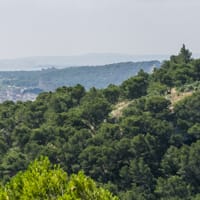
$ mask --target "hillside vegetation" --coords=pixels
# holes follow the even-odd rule
[[[15,103],[8,101],[0,104],[0,177],[2,184],[0,191],[1,199],[89,199],[97,199],[148,200],[200,200],[200,92],[198,87],[200,79],[200,59],[192,59],[190,51],[183,46],[178,55],[171,56],[170,60],[164,62],[160,69],[155,69],[151,75],[142,70],[135,76],[131,77],[118,86],[110,85],[104,89],[91,88],[88,92],[81,84],[71,87],[58,87],[55,92],[42,92],[34,102],[19,102]],[[55,174],[55,182],[51,177],[51,170],[38,171],[34,168],[39,161],[42,167],[47,159],[41,156],[47,156],[51,163],[61,166]],[[74,193],[68,177],[65,173],[69,174],[72,178],[80,188]],[[22,184],[32,197],[24,196]],[[33,173],[37,171],[38,181],[34,180]],[[120,113],[111,114],[116,110],[116,106],[120,108]],[[38,192],[37,183],[42,192]],[[47,178],[43,179],[45,171]],[[30,162],[36,163],[28,166]],[[178,93],[182,97],[178,99]],[[64,187],[61,193],[60,187]],[[33,182],[34,187],[29,185]],[[44,180],[41,185],[40,180]],[[118,197],[113,196],[111,192]]]
[[[58,87],[65,85],[70,86],[74,86],[77,84],[83,85],[86,89],[90,89],[92,87],[100,88],[104,88],[111,84],[119,85],[124,81],[131,76],[136,75],[138,71],[142,69],[146,72],[151,72],[154,67],[160,67],[160,61],[145,61],[143,62],[135,62],[117,63],[108,65],[98,66],[90,66],[74,67],[70,67],[62,69],[51,68],[38,71],[16,71],[0,72],[0,80],[3,87],[9,86],[13,86],[25,88],[38,88],[44,91],[54,90]]]

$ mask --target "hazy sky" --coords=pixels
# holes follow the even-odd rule
[[[9,58],[31,56],[73,55],[89,53],[108,53],[143,54],[169,54],[176,53],[184,42],[193,52],[200,53],[200,0],[0,0],[0,58]]]

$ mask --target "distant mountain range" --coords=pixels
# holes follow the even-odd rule
[[[101,88],[105,88],[110,84],[114,84],[118,85],[128,78],[132,76],[136,75],[139,70],[142,69],[146,72],[150,72],[156,67],[160,67],[161,63],[158,61],[145,61],[143,62],[129,62],[112,64],[100,66],[94,66],[74,67],[70,67],[62,69],[53,68],[44,69],[39,71],[18,71],[0,72],[0,79],[2,86],[15,86],[25,88],[37,88],[41,89],[45,91],[53,90],[61,86],[73,86],[77,84],[81,84],[88,89],[92,87]]]
[[[133,55],[119,54],[109,53],[101,54],[97,54],[91,53],[93,54],[88,54],[76,56],[61,56],[31,57],[12,59],[8,59],[0,60],[0,71],[15,71],[24,70],[29,71],[45,69],[53,67],[60,68],[72,67],[77,66],[91,66],[104,65],[112,63],[129,62],[135,62],[144,61],[155,60],[162,61],[169,58],[168,57],[167,55]]]

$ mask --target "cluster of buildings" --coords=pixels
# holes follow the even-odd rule
[[[26,92],[26,88],[24,88],[13,86],[9,86],[1,88],[0,89],[0,103],[1,103],[8,100],[16,102],[19,101],[32,101],[36,99],[37,95],[37,94],[29,92]]]

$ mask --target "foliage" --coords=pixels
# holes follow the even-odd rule
[[[168,86],[170,88],[173,86],[180,86],[184,84],[193,82],[194,81],[198,80],[198,76],[196,72],[198,71],[198,65],[199,65],[196,60],[196,63],[191,57],[191,52],[183,45],[178,55],[176,56],[172,56],[170,57],[170,61],[165,61],[160,69],[155,69],[153,74],[152,76],[152,80]]]
[[[160,178],[157,180],[157,184],[155,192],[158,198],[163,200],[167,199],[165,200],[183,199],[187,200],[191,199],[191,186],[189,185],[181,178],[177,176],[173,176],[167,179]]]
[[[147,91],[148,81],[148,74],[143,72],[144,71],[140,71],[137,76],[133,77],[130,78],[122,83],[121,88],[123,92],[123,96],[128,99],[132,99],[141,97],[142,96],[146,95]]]
[[[61,87],[65,85],[72,86],[79,84],[83,85],[87,90],[93,87],[100,88],[104,88],[111,84],[119,85],[131,76],[136,75],[139,70],[142,69],[146,72],[151,72],[152,66],[160,67],[160,61],[145,61],[143,62],[130,62],[116,63],[107,65],[99,66],[90,66],[72,67],[68,67],[61,69],[52,68],[50,65],[48,69],[44,69],[40,71],[18,71],[12,72],[13,71],[4,72],[0,72],[0,78],[2,81],[2,86],[5,87],[13,86],[22,88],[28,88],[27,91],[32,92],[39,89],[45,91],[54,90],[59,87]]]
[[[28,168],[25,172],[20,172],[9,181],[6,185],[1,187],[0,192],[0,196],[2,200],[7,199],[13,200],[16,199],[23,200],[27,199],[32,200],[39,199],[43,200],[46,199],[51,200],[55,199],[62,200],[75,200],[79,199],[84,200],[117,200],[118,198],[113,196],[110,192],[102,188],[97,187],[96,183],[90,178],[85,176],[83,172],[79,172],[77,175],[73,174],[70,178],[59,166],[55,165],[51,165],[50,161],[45,157],[41,157],[39,160],[35,160]]]
[[[16,102],[6,101],[0,105],[0,176],[2,184],[1,189],[1,199],[6,199],[6,195],[17,195],[9,199],[18,199],[25,195],[31,195],[23,199],[37,199],[32,195],[41,195],[41,199],[116,199],[110,193],[99,187],[86,175],[97,181],[100,185],[104,186],[124,200],[185,199],[198,199],[200,192],[200,156],[200,95],[199,88],[200,72],[198,59],[192,59],[189,51],[183,46],[179,54],[164,62],[161,67],[150,74],[141,71],[134,77],[128,79],[119,86],[111,85],[104,89],[91,88],[88,92],[81,84],[71,87],[64,86],[57,88],[55,92],[47,92],[40,94],[34,102]],[[191,95],[173,105],[166,96],[175,85],[180,93],[184,88],[189,91]],[[111,108],[118,106],[119,101],[126,101],[128,106],[122,111],[122,116],[118,118],[110,117]],[[52,167],[47,159],[34,161],[26,171],[29,163],[42,155],[47,156],[55,166]],[[36,167],[41,173],[36,173]],[[52,181],[52,185],[45,184]],[[70,175],[75,173],[79,175]],[[71,186],[74,190],[70,190]]]

